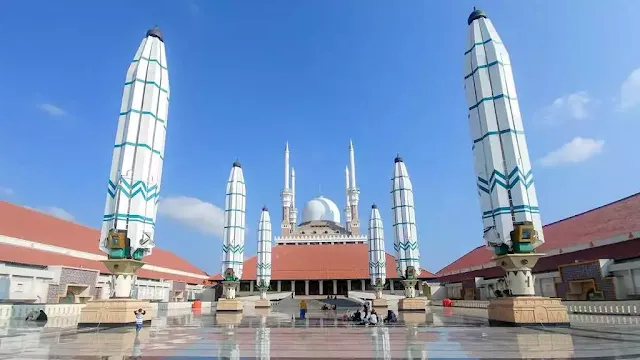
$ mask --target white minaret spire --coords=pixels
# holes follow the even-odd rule
[[[296,181],[295,170],[292,166],[291,169],[291,195],[292,193],[291,200],[290,216],[291,224],[291,228],[292,230],[296,228],[297,224],[297,209],[295,204],[296,194]]]
[[[272,233],[270,217],[267,207],[265,205],[262,210],[259,222],[258,229],[257,260],[257,278],[256,278],[258,287],[260,291],[260,299],[266,299],[266,295],[271,279],[271,270],[272,266],[271,259],[272,237]]]
[[[351,206],[349,192],[350,188],[350,184],[349,167],[345,165],[345,186],[346,202],[346,206],[344,211],[345,213],[345,220],[346,228],[349,232],[350,231],[351,227]]]
[[[510,57],[491,21],[483,11],[474,9],[468,20],[468,34],[465,54],[464,83],[468,108],[468,118],[472,136],[476,175],[484,228],[484,237],[489,247],[495,249],[500,248],[504,251],[512,246],[511,235],[515,223],[532,222],[538,236],[533,243],[533,248],[542,244],[544,239],[528,150],[514,82]]]
[[[359,235],[359,223],[358,208],[359,196],[360,190],[356,187],[355,164],[355,160],[354,149],[352,141],[350,139],[349,150],[349,184],[348,193],[349,199],[348,203],[351,210],[350,219],[351,224],[349,229],[353,235]]]
[[[386,279],[386,255],[384,243],[384,236],[383,223],[377,206],[374,203],[371,208],[368,232],[369,258],[369,270],[371,283],[376,289],[376,299],[382,299],[382,292]]]
[[[412,186],[406,166],[400,156],[396,156],[392,181],[392,209],[394,217],[394,247],[396,252],[397,270],[399,276],[404,279],[405,291],[405,297],[410,298],[415,297],[415,284],[420,272],[418,239],[415,218],[414,200]],[[413,266],[415,272],[413,276],[407,276],[407,268]],[[413,281],[413,285],[409,284]]]
[[[357,188],[356,181],[355,164],[355,160],[354,149],[352,141],[350,139],[349,150],[349,157],[350,177],[350,187],[355,188]]]
[[[223,236],[222,253],[223,257],[221,267],[222,273],[225,274],[225,280],[230,281],[238,281],[242,278],[245,230],[246,190],[242,167],[238,161],[234,161],[226,188]],[[235,298],[235,287],[225,287],[226,295],[227,300]],[[225,273],[227,269],[233,269],[233,279],[227,277]]]
[[[286,236],[290,234],[292,230],[292,218],[291,214],[293,199],[293,195],[292,190],[290,187],[290,182],[291,178],[290,173],[290,162],[289,157],[290,155],[288,142],[286,142],[285,149],[285,174],[284,172],[285,179],[284,186],[283,190],[281,194],[282,206],[282,215],[281,230],[282,236]]]
[[[142,260],[143,256],[150,255],[155,245],[155,231],[157,207],[161,184],[170,93],[165,46],[160,28],[154,27],[148,31],[140,44],[127,72],[119,115],[108,185],[108,189],[99,244],[99,248],[109,255],[110,259],[127,259]],[[117,276],[115,287],[115,297],[129,297],[133,281],[133,276]],[[114,275],[119,274],[125,266],[117,266],[111,270]],[[129,239],[130,248],[127,253],[126,239]]]
[[[288,142],[286,142],[285,149],[285,166],[284,171],[285,169],[284,177],[285,181],[284,185],[284,189],[290,189],[290,154]]]

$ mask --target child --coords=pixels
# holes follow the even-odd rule
[[[134,314],[136,318],[136,333],[140,331],[142,328],[144,320],[144,316],[146,313],[147,312],[142,309],[141,308],[136,311],[134,311]]]

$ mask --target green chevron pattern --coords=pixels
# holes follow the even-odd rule
[[[240,253],[244,251],[244,246],[242,245],[231,245],[227,246],[223,245],[222,248],[223,252],[226,253],[230,252],[233,253]]]

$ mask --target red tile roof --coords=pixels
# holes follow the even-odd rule
[[[272,248],[272,280],[319,280],[342,279],[369,279],[368,254],[368,246],[364,244],[324,244],[322,245],[277,245]],[[244,261],[242,280],[256,280],[256,266],[257,258],[254,256]],[[396,261],[392,255],[386,254],[386,273],[390,279],[396,278]],[[426,270],[422,270],[420,278],[431,278],[436,276]],[[220,273],[211,277],[212,280],[221,280]]]
[[[611,238],[634,231],[640,230],[640,192],[636,194],[588,211],[544,226],[545,243],[537,249],[543,251],[565,248],[571,246],[588,243],[592,241]],[[476,248],[440,270],[437,274],[459,270],[485,264],[491,261],[494,254],[483,245]]]
[[[100,236],[100,231],[89,227],[67,221],[30,209],[6,202],[0,200],[0,235],[27,240],[90,253],[104,255],[98,248],[98,240]],[[151,265],[207,276],[205,272],[174,253],[155,247],[151,256],[145,257],[145,262]],[[166,275],[163,279],[169,279]]]
[[[103,263],[99,261],[86,259],[23,247],[4,244],[0,244],[0,262],[10,262],[22,264],[45,266],[61,266],[88,269],[89,270],[96,270],[107,275],[109,271]],[[135,273],[139,278],[156,279],[161,279],[179,281],[195,284],[199,284],[203,283],[203,279],[196,278],[161,272],[153,271],[142,268]]]

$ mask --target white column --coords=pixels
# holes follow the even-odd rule
[[[279,279],[277,282],[277,291],[280,292],[281,292],[281,282]]]
[[[351,291],[351,280],[347,280],[347,290],[350,291]]]
[[[294,295],[295,293],[295,282],[293,279],[291,282],[291,290]]]
[[[319,294],[322,295],[323,295],[323,280],[319,280]]]
[[[390,279],[389,281],[390,287],[390,293],[393,294],[395,293],[394,284],[394,280]]]
[[[309,280],[305,280],[305,295],[309,295]]]
[[[333,280],[333,295],[337,295],[337,280]]]
[[[361,290],[364,291],[365,291],[366,287],[366,281],[363,279],[361,279]]]
[[[250,290],[249,290],[252,295],[254,291],[254,281],[251,280],[250,283]]]

